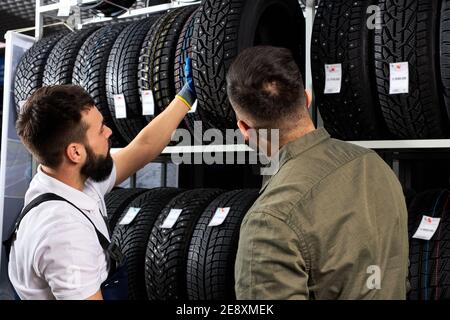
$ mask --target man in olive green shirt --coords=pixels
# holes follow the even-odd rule
[[[300,72],[290,52],[285,49],[269,47],[255,47],[243,51],[233,63],[227,76],[229,97],[238,118],[238,125],[247,141],[259,137],[258,144],[271,143],[252,133],[252,129],[279,129],[279,150],[269,150],[269,155],[279,158],[279,170],[264,182],[259,198],[245,217],[242,224],[235,268],[236,294],[238,299],[406,299],[408,264],[407,211],[401,185],[392,171],[375,152],[331,138],[324,128],[316,130],[309,116],[308,110],[311,100],[310,94],[305,92]]]

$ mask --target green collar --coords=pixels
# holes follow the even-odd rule
[[[272,179],[286,163],[290,160],[299,156],[305,152],[326,140],[330,139],[329,133],[323,128],[319,128],[299,138],[288,143],[281,148],[278,154],[279,160],[279,166],[278,170],[274,175],[270,176],[265,176],[263,180],[263,185],[260,191],[261,194]]]

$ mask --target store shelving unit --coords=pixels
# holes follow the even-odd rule
[[[73,8],[78,4],[88,4],[96,2],[95,0],[63,0],[55,1],[55,3],[44,5],[42,0],[36,0],[36,15],[35,38],[39,40],[42,36],[44,16],[46,15],[58,18],[58,13],[68,12],[69,8]],[[185,6],[199,4],[201,1],[177,0],[173,0],[172,2],[165,4],[142,8],[128,10],[123,14],[115,18],[116,20],[138,17],[144,15],[168,10]],[[100,14],[83,21],[78,16],[75,20],[80,22],[75,25],[75,28],[79,29],[88,24],[98,23],[112,21],[114,18],[105,17]],[[66,20],[66,17],[59,19]]]
[[[351,141],[353,144],[375,150],[383,155],[384,159],[391,165],[400,178],[403,171],[401,167],[400,154],[408,152],[408,156],[414,158],[423,153],[434,152],[450,154],[450,139],[445,139],[441,140],[395,140],[373,141]],[[162,175],[165,176],[167,171],[167,163],[171,161],[170,155],[177,153],[204,153],[219,152],[226,153],[255,152],[248,146],[243,144],[241,145],[216,145],[172,146],[167,147],[157,161],[163,163],[163,171]],[[68,6],[74,6],[78,3],[88,4],[96,1],[91,0],[65,0],[55,1],[53,4],[43,5],[43,0],[36,0],[36,21],[35,38],[40,39],[42,35],[43,25],[43,16],[48,15],[56,16],[60,10],[67,11]],[[311,55],[311,40],[317,1],[310,0],[304,1],[299,0],[302,7],[306,22],[305,29],[306,34],[305,53],[305,57],[306,61],[310,61]],[[178,1],[174,0],[170,3],[144,8],[129,10],[120,16],[116,18],[117,20],[136,17],[188,5],[199,4],[201,1]],[[97,15],[83,21],[78,15],[74,19],[78,22],[75,27],[79,29],[88,24],[99,23],[108,21],[113,19]],[[310,92],[314,92],[313,88],[311,64],[306,62],[305,86]],[[314,121],[318,126],[322,125],[320,115],[317,109],[313,106],[311,109],[311,114]]]
[[[432,149],[439,149],[450,152],[450,139],[445,139],[441,140],[396,140],[374,141],[352,141],[350,142],[363,147],[373,149],[391,150]],[[43,0],[37,0],[36,13],[36,20],[35,39],[40,39],[42,35],[44,15],[51,15],[56,16],[60,9],[69,6],[76,6],[78,3],[87,4],[95,2],[94,0],[64,0],[56,1],[52,4],[43,5]],[[162,154],[168,154],[184,152],[188,153],[207,152],[252,152],[252,149],[245,145],[213,145],[215,146],[167,147]],[[189,5],[199,4],[201,1],[175,1],[170,3],[144,8],[129,10],[115,19],[120,20],[163,11]],[[302,5],[306,22],[306,41],[305,46],[306,56],[306,61],[310,61],[311,38],[315,13],[315,8],[314,1],[306,1],[306,6],[299,0]],[[99,15],[80,22],[77,26],[78,29],[88,24],[99,23],[112,20],[113,19]],[[305,80],[307,89],[313,92],[312,73],[310,64],[306,62],[306,73]],[[316,123],[320,123],[316,108],[312,108],[313,115]]]
[[[364,147],[376,150],[395,171],[406,186],[411,182],[411,167],[408,160],[421,158],[430,154],[433,159],[450,159],[450,139],[443,140],[403,140],[381,141],[352,141],[351,143]],[[55,0],[54,3],[45,5],[43,0],[36,0],[35,41],[39,40],[43,36],[44,17],[49,16],[60,19],[64,23],[75,29],[79,29],[89,24],[106,22],[114,19],[95,15],[84,20],[81,17],[80,13],[76,10],[69,23],[67,17],[58,17],[58,12],[67,11],[69,7],[73,8],[80,3],[86,4],[94,2],[93,0]],[[235,145],[219,145],[171,146],[167,147],[156,161],[165,164],[162,169],[162,185],[166,181],[167,169],[166,164],[171,161],[171,155],[178,153],[210,153],[214,152],[237,153],[243,152],[248,153],[255,152],[250,147],[244,144]],[[166,4],[145,8],[129,10],[114,20],[118,20],[137,17],[188,5],[199,4],[201,1],[183,1],[179,0]],[[306,6],[301,1],[306,23],[306,41],[305,45],[306,61],[310,61],[311,38],[315,13],[315,1],[306,0]],[[310,63],[306,63],[306,71],[305,80],[307,89],[313,92],[312,75]],[[312,116],[316,124],[321,125],[320,116],[313,105]],[[35,171],[36,162],[30,163],[31,172]],[[3,220],[0,220],[0,236],[2,227]],[[9,111],[14,112],[12,104]],[[117,149],[111,151],[117,152]]]
[[[433,151],[435,152],[450,153],[450,139],[444,140],[403,140],[381,141],[351,141],[351,143],[364,147],[394,154],[401,152],[413,150],[417,152]],[[94,0],[55,0],[54,3],[44,5],[44,0],[36,0],[36,14],[35,39],[38,40],[42,37],[44,16],[51,16],[66,21],[69,17],[58,17],[58,13],[69,12],[69,8],[75,8],[77,4],[87,4],[95,2]],[[170,161],[169,156],[176,153],[199,153],[222,152],[226,153],[231,152],[254,152],[251,148],[243,144],[241,145],[218,145],[172,146],[168,147],[164,150],[162,156],[157,160],[160,162]],[[174,0],[170,3],[144,8],[127,10],[125,13],[115,18],[115,20],[127,19],[189,5],[199,4],[201,1],[178,0]],[[300,1],[305,18],[306,24],[305,28],[306,32],[305,55],[306,61],[310,61],[311,39],[317,1]],[[114,19],[105,17],[100,14],[94,15],[85,20],[81,19],[79,12],[75,11],[75,17],[72,21],[72,26],[77,29],[81,29],[84,25],[107,22]],[[312,73],[310,63],[306,63],[306,72],[305,79],[306,89],[313,92]],[[321,119],[317,109],[313,106],[311,109],[313,119],[319,127],[321,124]],[[162,169],[166,171],[166,166]]]

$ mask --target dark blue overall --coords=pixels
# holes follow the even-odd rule
[[[118,247],[114,244],[109,242],[105,236],[100,232],[98,230],[95,225],[84,212],[69,201],[53,193],[47,193],[39,196],[31,201],[22,211],[17,220],[13,230],[8,234],[8,238],[3,243],[5,246],[7,258],[9,256],[10,250],[20,224],[22,220],[29,211],[44,202],[51,201],[64,201],[70,204],[78,210],[94,227],[100,244],[105,251],[106,251],[110,261],[110,268],[108,277],[102,284],[100,289],[105,300],[128,300],[128,280],[126,264],[126,260]]]

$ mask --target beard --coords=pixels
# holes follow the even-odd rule
[[[113,160],[110,153],[110,145],[108,150],[107,155],[96,155],[92,149],[89,145],[84,145],[87,153],[87,158],[85,163],[81,169],[80,173],[84,176],[91,179],[96,182],[101,182],[106,180],[111,174],[113,167]]]

